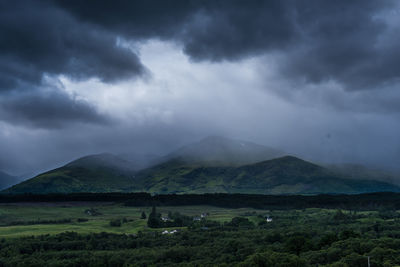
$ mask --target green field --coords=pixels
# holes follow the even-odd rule
[[[0,237],[18,237],[48,234],[56,234],[68,231],[73,231],[79,233],[97,233],[104,232],[120,234],[134,234],[140,231],[161,231],[168,228],[152,229],[147,226],[147,220],[139,218],[143,211],[148,215],[151,211],[151,207],[131,207],[113,203],[75,203],[24,203],[0,204]],[[336,210],[322,209],[312,208],[300,210],[276,210],[272,211],[249,208],[240,208],[236,209],[222,208],[211,206],[162,206],[157,208],[158,212],[165,216],[170,212],[178,212],[185,215],[192,216],[199,216],[203,213],[208,213],[207,220],[216,221],[222,223],[230,222],[234,217],[244,217],[256,224],[263,220],[259,215],[269,215],[274,218],[273,226],[284,231],[296,227],[300,232],[303,228],[307,229],[310,224],[315,224],[330,220]],[[377,216],[377,211],[366,211],[357,213],[364,216],[358,220],[357,223],[374,223],[385,221]],[[110,226],[110,221],[114,219],[121,219],[126,218],[127,222],[122,224],[121,227],[114,227]],[[50,220],[62,220],[67,218],[72,222],[64,223],[40,223],[41,221]],[[101,215],[91,216],[84,212],[89,209],[96,209]],[[77,222],[82,218],[88,220],[84,222]],[[16,223],[25,225],[12,225]],[[344,211],[344,213],[349,213],[349,211]]]
[[[148,228],[146,224],[147,220],[139,219],[143,210],[147,214],[151,212],[151,207],[128,207],[120,204],[106,203],[63,203],[59,204],[55,203],[19,203],[17,204],[4,204],[0,205],[0,237],[15,237],[48,234],[55,234],[67,231],[74,231],[80,233],[97,233],[101,232],[120,233],[136,233],[139,231],[155,231]],[[173,206],[171,207],[159,207],[158,211],[165,215],[169,212],[179,212],[186,215],[193,216],[199,216],[203,213],[209,213],[208,219],[220,222],[225,222],[229,221],[234,217],[255,212],[258,214],[268,213],[268,211],[252,209],[253,208],[231,209],[221,208],[209,206]],[[71,223],[17,225],[11,225],[16,222],[24,222],[28,224],[31,222],[39,222],[45,220],[61,220],[63,219],[71,219]],[[128,223],[123,223],[121,227],[113,227],[109,225],[110,220],[127,218]],[[85,214],[85,210],[93,208],[99,211],[102,215],[92,216]],[[89,220],[85,222],[77,222],[80,217]],[[256,220],[255,216],[246,216],[251,219]]]
[[[158,216],[167,216],[171,211],[171,219],[176,211],[182,217],[173,217],[189,220],[186,227],[177,227],[163,228],[166,223],[150,228],[150,214],[153,207],[135,207],[109,202],[65,202],[41,203],[26,203],[0,204],[0,266],[172,266],[276,266],[285,267],[312,266],[341,267],[367,266],[367,258],[371,257],[371,266],[398,266],[400,262],[400,212],[394,209],[358,210],[325,209],[317,208],[269,210],[246,208],[233,209],[210,206],[156,206]],[[192,219],[204,213],[210,214],[200,222],[196,222]],[[172,234],[161,234],[166,229],[179,231]],[[117,221],[121,222],[121,226],[111,226],[110,222]],[[147,214],[148,220],[140,218],[143,211]],[[87,214],[87,210],[98,212],[95,216]],[[266,221],[266,215],[273,219],[271,223]]]

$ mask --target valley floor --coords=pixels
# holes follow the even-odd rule
[[[147,220],[140,218],[142,212],[149,214],[152,207],[128,207],[121,204],[114,204],[111,202],[42,202],[33,202],[31,203],[16,203],[0,204],[0,237],[19,237],[46,234],[55,234],[67,231],[74,231],[78,233],[96,233],[105,232],[121,234],[132,234],[141,231],[156,231],[146,226]],[[229,209],[210,206],[169,206],[157,208],[159,212],[166,216],[169,212],[179,212],[186,215],[193,216],[201,216],[202,213],[210,213],[207,219],[223,223],[230,221],[233,217],[240,216],[244,214],[255,213],[262,214],[267,211],[249,208]],[[127,220],[119,227],[114,227],[110,226],[110,221],[114,219]],[[96,215],[90,215],[84,212],[91,209],[95,210],[100,214]]]
[[[393,266],[400,265],[400,212],[388,209],[364,211],[313,208],[301,209],[273,210],[246,208],[230,209],[211,206],[164,206],[156,207],[161,219],[179,213],[194,221],[185,227],[170,227],[150,228],[146,223],[153,207],[132,207],[110,202],[63,202],[59,203],[37,202],[35,203],[9,203],[0,205],[0,266],[317,266],[367,266],[368,255],[372,266]],[[147,218],[143,219],[143,211]]]

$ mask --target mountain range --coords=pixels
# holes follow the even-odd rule
[[[132,185],[135,170],[131,168],[131,164],[127,161],[114,155],[107,153],[102,154],[86,156],[73,161],[64,166],[44,173],[13,186],[5,191],[11,193],[33,193],[37,194],[58,193],[89,192],[115,192],[122,191],[122,189]]]
[[[165,156],[154,159],[149,164],[136,164],[121,157],[109,153],[86,156],[71,162],[65,166],[46,172],[7,189],[2,192],[11,194],[30,193],[42,194],[49,193],[97,192],[140,192],[163,193],[213,193],[217,192],[234,193],[280,194],[357,193],[389,191],[400,192],[400,187],[386,181],[380,181],[378,173],[373,173],[378,179],[364,178],[362,173],[352,172],[347,174],[345,168],[330,168],[312,163],[293,156],[287,156],[284,152],[271,148],[249,142],[213,136],[183,147]]]

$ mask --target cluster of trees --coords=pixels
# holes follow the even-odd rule
[[[162,217],[161,213],[158,213],[155,206],[153,206],[152,209],[151,213],[149,214],[147,223],[148,227],[153,228],[177,227],[179,227],[192,226],[194,222],[193,217],[189,216],[183,215],[178,212],[173,213],[169,212],[167,217]]]
[[[225,223],[224,226],[227,227],[232,227],[242,229],[253,229],[255,226],[256,225],[247,218],[243,217],[235,217],[233,218],[232,218],[231,222]]]
[[[119,219],[114,219],[110,220],[109,225],[113,227],[120,227],[123,223],[127,223],[128,222],[127,218],[123,217],[125,218]]]
[[[8,226],[21,225],[27,225],[46,224],[60,224],[71,223],[72,221],[72,219],[66,218],[65,219],[47,220],[38,220],[20,221],[14,221],[7,223]]]
[[[266,195],[244,194],[225,194],[221,193],[211,194],[193,194],[177,195],[173,194],[165,195],[153,195],[146,193],[86,193],[34,195],[32,194],[14,195],[0,195],[0,203],[12,202],[47,201],[51,202],[62,201],[101,201],[124,202],[130,206],[150,206],[154,205],[161,206],[200,205],[209,205],[233,208],[250,207],[264,209],[289,209],[318,208],[342,208],[358,210],[373,210],[386,209],[393,210],[400,209],[400,193],[373,193],[354,195],[316,195],[312,196],[292,195]]]

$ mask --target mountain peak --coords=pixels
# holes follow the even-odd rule
[[[235,140],[225,137],[213,135],[212,135],[204,138],[199,141],[201,143],[207,143],[224,142],[235,142]]]
[[[279,160],[289,162],[306,162],[306,161],[297,157],[290,155],[285,155],[285,156],[277,158],[276,160]]]
[[[98,154],[88,155],[77,159],[71,162],[66,165],[68,167],[82,167],[99,168],[104,167],[125,170],[132,170],[133,168],[132,163],[113,154],[109,153],[102,153]]]
[[[178,158],[182,158],[189,162],[196,162],[221,165],[241,165],[254,163],[282,156],[285,154],[282,151],[261,145],[246,141],[230,139],[225,137],[217,136],[209,136],[197,142],[187,145],[168,155],[167,154],[167,159]]]
[[[259,163],[261,164],[266,163],[270,164],[271,163],[277,163],[280,165],[303,167],[319,169],[324,169],[324,168],[318,165],[313,163],[299,158],[291,155],[287,155],[280,157],[276,158],[266,161]]]

